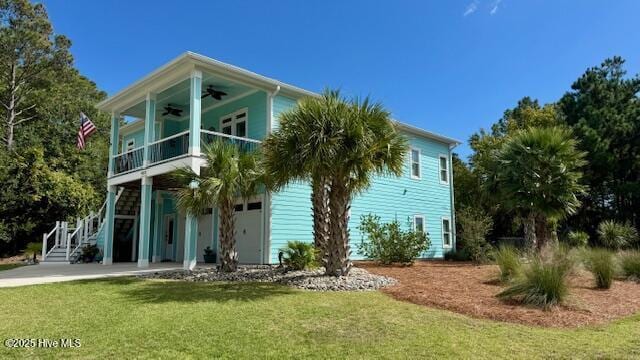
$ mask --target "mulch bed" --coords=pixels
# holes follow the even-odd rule
[[[562,328],[601,324],[640,312],[640,284],[632,281],[615,281],[610,290],[595,290],[592,275],[584,270],[570,278],[570,297],[565,305],[558,306],[546,311],[538,308],[512,303],[505,303],[494,296],[504,288],[493,280],[497,278],[498,268],[493,265],[476,265],[468,263],[436,261],[415,262],[411,267],[389,266],[382,266],[369,262],[361,262],[356,265],[373,273],[391,277],[399,280],[398,284],[381,290],[397,299],[423,305],[452,311],[475,317],[538,326]]]

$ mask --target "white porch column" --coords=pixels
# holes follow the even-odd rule
[[[149,250],[151,222],[150,223],[152,188],[152,177],[143,176],[141,184],[141,193],[140,208],[139,225],[138,262],[138,267],[144,268],[149,266]]]
[[[146,97],[146,108],[144,140],[144,155],[143,166],[146,167],[148,166],[151,160],[151,154],[149,146],[149,143],[155,141],[155,127],[156,105],[156,95],[152,93],[148,93]]]
[[[193,156],[200,156],[201,152],[200,146],[201,134],[200,136],[201,124],[201,96],[202,90],[202,72],[198,70],[193,70],[191,74],[190,83],[190,113],[189,154]]]
[[[110,146],[108,168],[108,177],[114,176],[115,171],[115,158],[118,154],[119,136],[119,132],[120,114],[113,112],[111,116],[110,142]]]
[[[185,225],[184,257],[183,266],[184,270],[193,270],[197,263],[197,256],[196,252],[197,247],[198,221],[198,216],[187,212],[186,216]],[[192,163],[192,170],[198,174],[200,173],[200,166]],[[195,191],[199,185],[194,181],[189,186]]]
[[[105,214],[104,234],[103,251],[103,265],[111,265],[113,261],[113,246],[114,234],[115,216],[116,194],[116,186],[108,186]]]

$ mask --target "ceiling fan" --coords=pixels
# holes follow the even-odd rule
[[[208,96],[210,96],[214,99],[218,100],[222,100],[222,97],[228,95],[226,92],[214,89],[213,85],[209,85],[205,90],[205,91],[202,96],[203,99]]]
[[[177,116],[181,116],[181,114],[183,110],[173,106],[170,104],[168,104],[168,105],[164,107],[165,111],[162,115],[163,116],[170,115]]]

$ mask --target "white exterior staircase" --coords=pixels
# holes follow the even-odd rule
[[[81,256],[84,248],[89,245],[97,245],[99,237],[103,235],[104,229],[104,223],[106,208],[106,200],[97,213],[92,212],[87,216],[76,221],[75,227],[70,227],[68,222],[64,221],[56,221],[55,227],[48,233],[43,235],[42,259],[41,264],[68,264],[76,262]],[[116,204],[125,190],[124,188],[120,188],[115,199]]]

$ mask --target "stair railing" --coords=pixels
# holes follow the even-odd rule
[[[91,212],[86,217],[77,219],[75,228],[69,228],[68,222],[64,221],[56,221],[54,228],[48,233],[43,234],[43,239],[42,260],[45,260],[55,248],[66,248],[65,257],[67,261],[77,253],[83,245],[89,243],[92,236],[97,235],[104,223],[104,219],[106,215],[106,200],[100,208],[97,213]],[[125,188],[120,188],[116,196],[115,203],[117,203]],[[49,239],[54,237],[54,241],[51,247],[49,245]]]
[[[59,237],[60,225],[60,221],[56,221],[54,228],[48,233],[43,234],[42,258],[44,260],[56,246],[58,242]],[[53,246],[49,249],[48,247],[48,243],[49,239],[50,238],[55,235]]]

